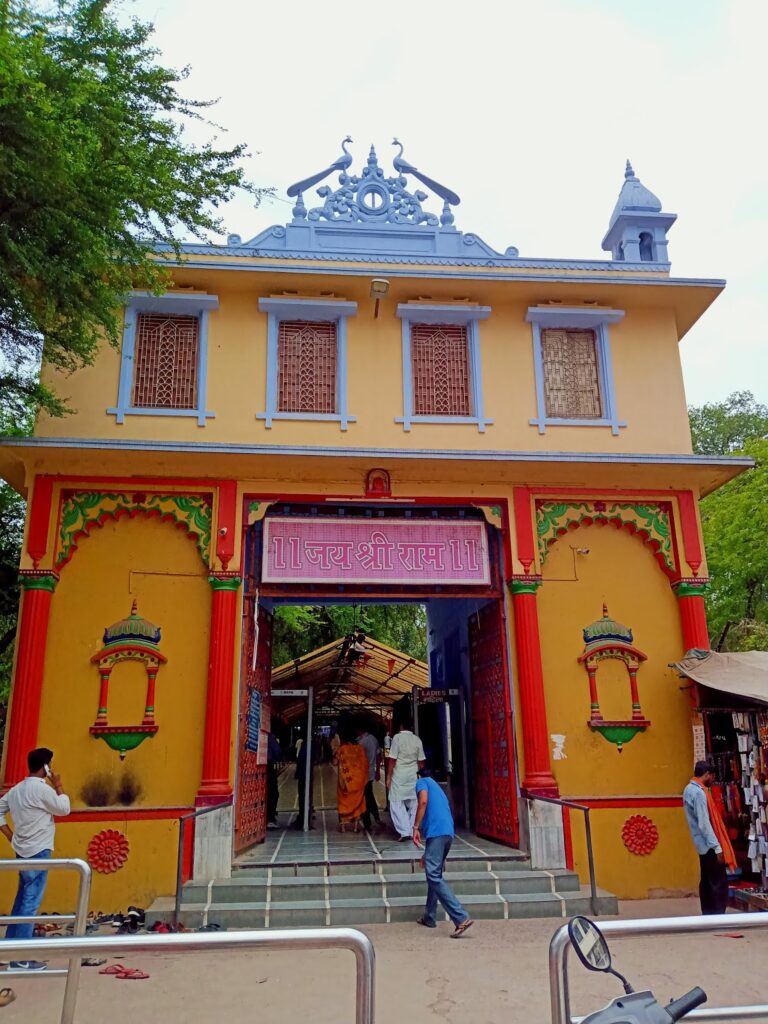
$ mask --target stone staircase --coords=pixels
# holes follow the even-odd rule
[[[251,928],[362,925],[416,920],[423,909],[426,888],[423,870],[416,859],[378,857],[365,860],[297,860],[294,864],[257,862],[234,865],[232,878],[203,882],[189,882],[184,886],[180,921],[191,929],[214,923],[224,928]],[[445,876],[472,917],[503,919],[539,917],[564,917],[591,912],[589,887],[581,886],[577,874],[566,870],[532,870],[524,854],[508,850],[487,856],[457,853],[449,858]],[[172,918],[173,899],[160,897],[147,912],[147,925]],[[609,893],[599,892],[599,914],[617,914],[617,899]]]

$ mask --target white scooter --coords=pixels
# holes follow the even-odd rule
[[[584,1018],[582,1024],[668,1024],[679,1020],[707,1000],[706,993],[698,986],[663,1007],[650,991],[636,992],[625,977],[612,967],[612,958],[607,942],[597,926],[587,917],[574,917],[568,924],[569,937],[579,959],[589,970],[612,974],[622,982],[626,995],[614,999],[606,1007]]]

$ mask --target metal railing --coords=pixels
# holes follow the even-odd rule
[[[530,801],[538,801],[559,806],[565,810],[577,810],[584,814],[585,833],[587,852],[590,890],[590,911],[593,916],[599,916],[599,910],[595,869],[590,814],[590,810],[588,806],[560,798],[546,797],[523,790],[522,794],[524,798]]]
[[[81,859],[73,858],[0,860],[0,871],[76,871],[79,876],[78,892],[75,912],[66,914],[23,916],[0,915],[0,925],[40,922],[73,923],[73,935],[87,942],[86,931],[92,876],[90,865]],[[72,955],[67,968],[36,973],[9,968],[2,973],[2,980],[18,974],[27,977],[46,977],[67,976],[61,1016],[61,1024],[71,1024],[75,1009],[81,964],[80,955]],[[23,954],[34,951],[47,959],[55,938],[25,940],[5,939],[0,948],[10,962],[34,958]]]
[[[257,948],[273,951],[291,950],[346,949],[354,953],[356,960],[356,987],[355,1016],[356,1024],[374,1024],[375,1010],[375,953],[371,941],[360,931],[350,928],[315,928],[309,929],[201,933],[124,935],[101,937],[92,936],[82,937],[21,940],[8,940],[2,948],[13,957],[24,958],[65,956],[78,962],[83,955],[122,956],[126,954],[161,954],[194,952],[213,953],[235,952]],[[155,1004],[158,1020],[161,1012],[160,1007]]]
[[[182,897],[184,857],[184,844],[187,822],[206,814],[232,806],[231,801],[211,806],[201,807],[190,813],[180,816],[177,857],[176,880],[174,903],[173,921],[174,927],[178,927]],[[194,849],[193,851],[193,864],[194,862]]]
[[[691,916],[634,920],[617,920],[601,922],[600,928],[606,938],[663,934],[683,934],[701,932],[727,931],[768,927],[768,914],[754,913],[741,913],[696,917]],[[567,925],[562,925],[552,938],[549,951],[549,971],[552,1024],[578,1024],[583,1018],[571,1016],[570,1001],[567,967],[567,955],[570,944]],[[768,1018],[768,1004],[752,1004],[739,1006],[721,1007],[708,1007],[690,1012],[685,1016],[685,1021],[726,1021]],[[702,971],[706,972],[706,966],[702,961]]]

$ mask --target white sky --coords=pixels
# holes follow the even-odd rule
[[[406,4],[356,3],[344,5],[307,0],[274,3],[234,0],[128,0],[123,11],[153,22],[165,64],[192,67],[187,93],[194,98],[221,98],[211,116],[228,130],[220,144],[247,143],[253,154],[247,169],[258,185],[275,185],[283,197],[287,185],[323,168],[338,156],[340,138],[351,133],[357,171],[373,141],[386,172],[390,166],[393,134],[403,140],[407,160],[460,194],[456,227],[476,233],[499,251],[516,244],[522,257],[606,258],[600,247],[629,156],[639,177],[679,219],[669,233],[673,276],[727,278],[727,290],[681,344],[687,392],[691,404],[721,399],[733,390],[748,389],[768,403],[768,354],[764,284],[768,271],[768,214],[764,117],[768,4],[763,0],[417,0]],[[273,199],[255,211],[244,196],[224,210],[225,227],[247,239],[268,225],[290,220],[290,204]],[[438,200],[426,205],[439,213]]]

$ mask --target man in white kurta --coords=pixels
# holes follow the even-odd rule
[[[387,786],[389,793],[389,806],[392,823],[401,841],[412,838],[417,807],[416,785],[418,769],[425,764],[425,755],[422,741],[411,730],[401,726],[400,730],[393,738],[387,762]]]

